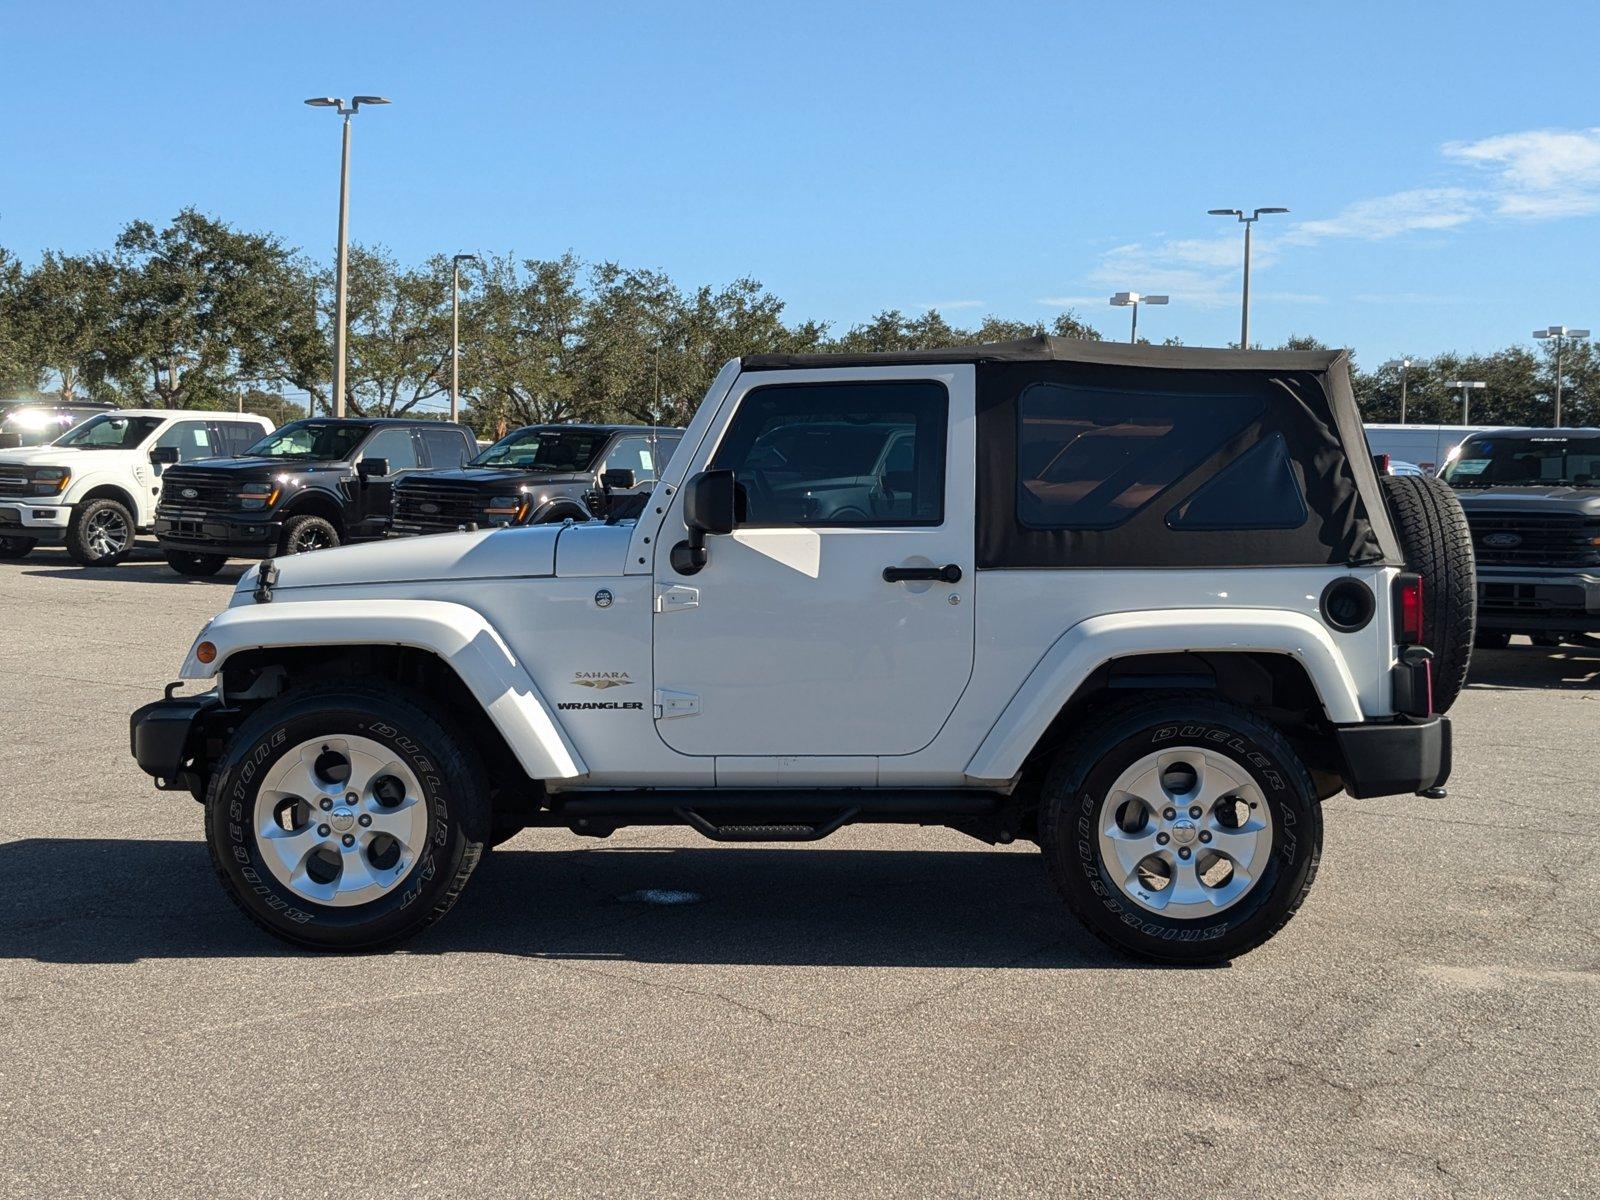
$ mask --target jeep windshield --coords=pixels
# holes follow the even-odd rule
[[[529,428],[512,432],[470,461],[470,466],[512,469],[551,474],[587,472],[610,437],[610,430]]]
[[[254,457],[306,461],[341,461],[350,458],[370,430],[369,425],[309,419],[292,422],[262,438],[244,452],[243,457]]]
[[[1441,472],[1441,478],[1456,488],[1519,487],[1600,487],[1600,435],[1533,434],[1477,434],[1463,441]]]
[[[71,429],[51,443],[56,446],[87,450],[105,449],[110,450],[136,449],[163,422],[164,418],[149,416],[130,417],[113,414],[101,414]]]

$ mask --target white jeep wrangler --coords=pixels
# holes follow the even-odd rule
[[[132,716],[132,753],[158,784],[204,800],[207,843],[225,888],[260,926],[302,945],[350,950],[395,942],[448,910],[487,848],[530,826],[603,837],[628,824],[686,824],[720,841],[818,839],[853,821],[946,825],[994,843],[1035,840],[1069,906],[1097,936],[1138,955],[1189,963],[1233,956],[1265,941],[1295,913],[1316,871],[1326,797],[1401,794],[1442,787],[1451,763],[1447,705],[1461,685],[1472,640],[1471,546],[1450,495],[1428,491],[1399,527],[1368,455],[1342,355],[1126,347],[1045,338],[959,350],[889,355],[744,357],[723,367],[642,514],[626,522],[484,530],[332,550],[259,565],[197,638],[181,673],[215,688],[148,704]]]

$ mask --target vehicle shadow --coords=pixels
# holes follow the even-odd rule
[[[214,577],[194,578],[183,576],[171,568],[154,543],[137,545],[129,558],[113,567],[88,567],[77,565],[63,549],[38,547],[26,558],[15,563],[22,573],[33,577],[85,581],[118,581],[196,585],[233,585],[251,564],[247,561],[229,562]]]
[[[1474,649],[1467,684],[1468,689],[1495,690],[1510,690],[1535,688],[1592,691],[1600,690],[1600,646],[1564,646],[1557,649],[1515,644],[1503,650]]]
[[[1038,854],[1023,852],[720,847],[598,847],[575,850],[542,849],[551,834],[528,831],[488,857],[450,917],[405,946],[412,954],[495,953],[539,958],[681,964],[950,967],[987,969],[1024,963],[1031,969],[1143,966],[1114,953],[1079,928],[1051,887]],[[16,884],[0,926],[0,958],[60,963],[125,963],[149,959],[294,956],[303,954],[250,925],[220,891],[203,845],[190,840],[29,839],[0,846],[0,876]]]

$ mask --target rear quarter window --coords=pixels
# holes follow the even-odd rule
[[[1259,396],[1123,391],[1046,382],[1027,386],[1018,398],[1017,519],[1024,526],[1039,529],[1108,529],[1121,524],[1155,500],[1262,416],[1265,404]]]

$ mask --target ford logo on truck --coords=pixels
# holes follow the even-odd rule
[[[186,487],[180,490],[180,495],[186,499],[193,499],[197,498],[199,494],[198,490],[192,487]]]
[[[1483,546],[1494,548],[1508,548],[1520,545],[1523,539],[1520,535],[1512,532],[1494,532],[1485,535],[1482,539]]]

